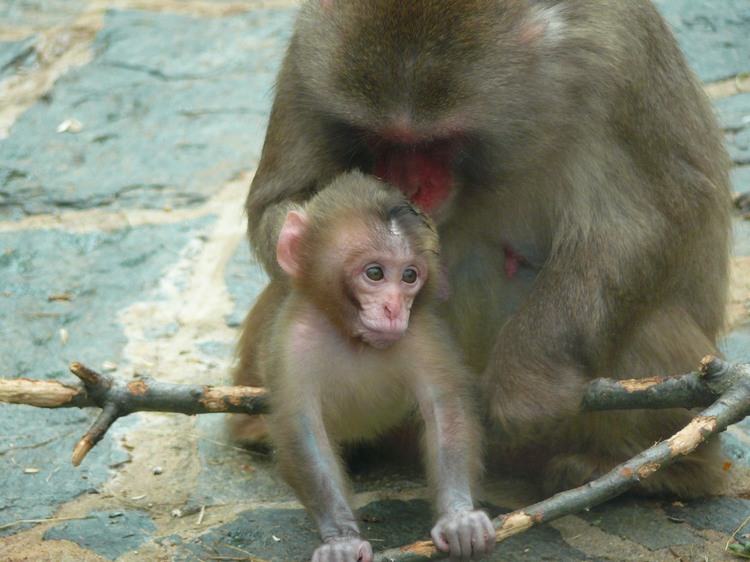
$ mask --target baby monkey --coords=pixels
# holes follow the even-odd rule
[[[290,285],[283,278],[273,279],[246,320],[240,346],[241,362],[235,377],[240,382],[265,384],[270,392],[272,413],[267,417],[268,434],[275,449],[281,476],[290,484],[315,521],[324,542],[313,552],[313,562],[372,562],[373,552],[370,543],[362,538],[349,500],[349,486],[340,454],[341,446],[373,439],[418,412],[423,426],[423,452],[430,489],[434,491],[437,520],[431,532],[434,543],[454,560],[478,560],[493,550],[495,542],[494,528],[485,512],[473,508],[472,489],[479,472],[480,430],[469,401],[470,376],[436,310],[435,286],[439,275],[439,241],[431,220],[410,204],[398,190],[355,171],[339,177],[306,204],[287,212],[278,239],[277,260]]]

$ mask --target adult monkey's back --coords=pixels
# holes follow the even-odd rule
[[[457,337],[482,386],[491,440],[522,447],[539,442],[549,454],[540,467],[549,491],[580,484],[680,428],[690,416],[685,410],[576,414],[584,383],[597,376],[625,378],[662,375],[693,369],[703,355],[716,352],[715,339],[723,324],[727,285],[730,196],[727,159],[711,108],[658,12],[646,0],[314,0],[303,6],[280,74],[263,153],[247,201],[250,241],[265,267],[275,275],[275,248],[287,201],[306,199],[342,171],[357,167],[396,184],[438,221],[449,285],[446,309]],[[713,442],[689,458],[643,482],[643,491],[691,496],[713,491],[721,473],[718,444]]]

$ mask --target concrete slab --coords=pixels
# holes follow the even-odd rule
[[[189,241],[211,222],[211,217],[171,225],[148,225],[105,232],[99,231],[78,233],[61,230],[44,230],[0,232],[0,317],[11,320],[3,326],[0,341],[0,376],[59,376],[67,373],[69,363],[84,356],[93,368],[101,368],[104,363],[119,363],[126,338],[118,317],[118,312],[133,303],[158,293],[162,272],[167,266],[176,263]]]
[[[36,57],[33,48],[35,37],[32,37],[17,41],[0,41],[0,80],[17,73],[24,69],[28,69],[34,64]]]
[[[107,435],[97,447],[97,454],[80,469],[74,469],[70,462],[72,447],[95,419],[96,412],[72,410],[60,411],[41,411],[33,407],[1,405],[0,410],[0,433],[3,437],[0,448],[0,538],[29,528],[33,523],[5,527],[13,522],[23,520],[38,520],[52,517],[62,505],[84,494],[99,494],[100,486],[110,478],[114,470],[129,460],[129,456],[118,444],[118,435],[128,426],[122,424],[111,435]]]
[[[57,82],[52,95],[36,104],[15,123],[10,137],[0,141],[0,219],[17,219],[24,215],[96,207],[178,208],[202,202],[222,184],[258,159],[271,98],[273,80],[289,31],[290,11],[284,10],[242,13],[224,18],[197,18],[172,14],[112,10],[105,15],[105,26],[93,45],[94,61],[70,72]]]
[[[147,532],[155,530],[155,525],[142,511],[113,511],[108,513],[102,512],[90,512],[85,519],[62,523],[53,527],[45,533],[44,540],[67,540],[75,543],[84,548],[107,558],[116,557],[120,555],[137,549],[148,537]]]
[[[681,525],[661,509],[662,502],[627,497],[614,500],[603,506],[598,506],[580,514],[578,516],[608,533],[639,544],[653,551],[675,546],[703,542],[702,538],[696,536],[689,526]],[[658,532],[653,531],[658,528]]]
[[[46,28],[58,25],[62,26],[72,23],[76,17],[85,10],[87,4],[86,0],[0,0],[0,30],[24,29],[33,28]]]
[[[128,305],[158,293],[163,269],[176,261],[191,237],[212,221],[209,217],[180,224],[80,233],[52,230],[0,232],[0,317],[4,319],[0,332],[0,377],[20,376],[71,379],[66,367],[74,360],[85,356],[95,368],[123,362],[122,350],[127,342],[117,313]],[[75,410],[43,411],[28,407],[16,407],[3,404],[0,408],[0,433],[4,438],[0,447],[0,468],[5,476],[0,481],[0,526],[19,519],[37,519],[49,517],[63,504],[84,493],[97,493],[98,488],[111,477],[113,469],[127,461],[129,457],[118,445],[116,436],[133,424],[128,420],[123,421],[97,447],[97,455],[80,470],[74,470],[69,461],[73,444],[83,435],[95,418],[97,412]],[[19,530],[10,528],[0,531],[0,535]]]
[[[748,53],[750,53],[750,5],[744,0],[654,0],[656,4],[672,26],[675,34],[693,69],[702,80],[708,82],[724,79],[748,72]]]
[[[227,326],[234,328],[239,328],[255,300],[268,282],[268,278],[251,255],[248,243],[239,245],[225,269],[225,282],[228,289],[234,298],[234,306],[231,313],[225,316]]]
[[[731,176],[735,191],[739,193],[743,192],[750,191],[750,166],[738,166],[733,169]]]
[[[729,535],[742,526],[750,512],[750,500],[739,498],[732,498],[724,497],[698,500],[685,504],[678,502],[664,506],[664,510],[671,518],[686,522],[696,529],[712,529]]]

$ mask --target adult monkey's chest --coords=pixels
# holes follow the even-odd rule
[[[485,367],[502,325],[528,294],[538,273],[526,260],[509,253],[502,242],[488,242],[486,238],[477,239],[460,229],[449,228],[441,231],[441,262],[443,266],[443,277],[439,286],[440,295],[446,305],[440,310],[448,320],[450,328],[472,370],[477,373],[481,372]]]

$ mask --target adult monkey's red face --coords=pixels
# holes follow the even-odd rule
[[[448,203],[453,191],[454,183],[453,163],[459,141],[458,137],[434,140],[414,141],[409,142],[407,136],[389,132],[379,137],[374,137],[370,144],[373,155],[375,176],[396,186],[413,202],[428,214],[437,214],[444,205]]]
[[[504,96],[502,83],[487,84],[486,61],[497,58],[496,49],[501,50],[505,41],[516,47],[523,39],[524,21],[516,14],[497,20],[498,5],[493,2],[478,2],[469,10],[459,3],[430,3],[424,0],[374,2],[323,1],[316,21],[295,39],[315,63],[296,67],[304,83],[304,97],[329,133],[327,143],[336,147],[344,167],[357,167],[395,185],[423,210],[440,220],[456,195],[457,180],[465,175],[456,167],[466,154],[466,147],[481,138],[490,138],[498,133],[496,123],[499,119],[505,127],[512,127],[519,103],[518,96]],[[483,164],[472,157],[469,165],[477,169]],[[501,68],[500,75],[516,72],[515,68]],[[488,49],[488,39],[497,45]]]

